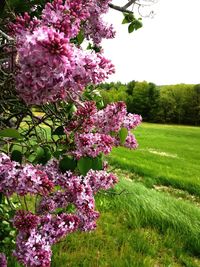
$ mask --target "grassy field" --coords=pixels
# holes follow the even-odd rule
[[[66,240],[53,247],[54,251],[52,261],[52,267],[144,267],[176,267],[180,266],[195,267],[200,267],[200,168],[199,164],[200,158],[200,128],[149,124],[144,124],[134,132],[141,146],[136,151],[120,148],[113,150],[112,155],[109,159],[120,179],[118,185],[113,189],[107,192],[102,192],[97,195],[96,202],[97,208],[101,213],[96,231],[89,233],[77,233],[68,236]]]
[[[139,147],[135,152],[122,148],[114,149],[110,158],[110,162],[120,168],[126,169],[130,172],[134,172],[144,178],[144,183],[152,185],[153,184],[161,184],[185,190],[200,197],[200,127],[174,126],[154,124],[147,124],[143,123],[139,128],[135,130],[135,134],[139,143]]]

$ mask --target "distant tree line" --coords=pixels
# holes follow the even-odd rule
[[[166,85],[158,86],[153,83],[149,83],[145,81],[142,82],[132,81],[127,84],[123,84],[119,82],[115,83],[109,83],[101,84],[99,88],[103,97],[105,104],[121,100],[126,102],[129,112],[134,113],[141,114],[144,121],[150,122],[169,123],[181,124],[200,125],[200,84],[193,85],[191,84],[186,84]]]

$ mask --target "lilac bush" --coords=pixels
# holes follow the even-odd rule
[[[141,116],[127,113],[126,105],[122,102],[113,103],[103,107],[101,96],[95,93],[95,85],[104,81],[110,74],[114,73],[114,65],[104,57],[100,45],[103,38],[113,38],[115,34],[112,25],[107,25],[103,20],[103,14],[108,11],[109,0],[84,0],[69,1],[55,0],[46,4],[40,15],[36,18],[26,13],[17,17],[8,25],[9,33],[15,40],[15,67],[13,79],[12,97],[19,105],[17,112],[9,106],[5,109],[9,111],[3,115],[5,123],[0,130],[1,147],[0,160],[0,193],[5,201],[14,210],[14,214],[10,221],[16,230],[16,244],[13,254],[22,265],[31,267],[42,266],[46,267],[50,266],[52,252],[51,247],[69,234],[78,231],[90,231],[95,229],[99,213],[95,208],[95,195],[100,190],[106,190],[114,186],[118,180],[114,173],[109,172],[108,165],[103,156],[110,153],[113,147],[122,146],[132,149],[137,148],[137,142],[131,131],[141,123]],[[6,259],[4,254],[0,254],[0,266],[6,266]],[[87,49],[83,49],[81,45],[83,41],[90,42]],[[12,203],[13,199],[17,200],[20,207],[16,208]]]

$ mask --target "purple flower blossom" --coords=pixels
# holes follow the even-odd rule
[[[36,228],[40,221],[40,217],[33,214],[33,213],[22,210],[18,210],[20,211],[17,211],[15,216],[13,220],[13,225],[20,231],[29,233],[31,230]]]
[[[76,150],[72,153],[78,158],[80,158],[84,156],[96,157],[101,153],[107,154],[110,153],[111,150],[114,143],[114,139],[110,136],[105,134],[93,133],[87,133],[85,134],[76,134],[75,139],[76,146]]]
[[[141,122],[142,121],[142,117],[140,115],[128,113],[125,118],[123,122],[123,127],[127,128],[129,130],[136,128]]]
[[[133,134],[129,132],[127,138],[126,138],[124,146],[131,149],[136,149],[138,146],[137,140],[136,140],[134,135]]]
[[[44,237],[34,229],[29,234],[22,232],[19,233],[16,240],[16,248],[13,254],[21,264],[31,267],[50,267],[52,251],[51,252],[51,247],[50,245]]]
[[[63,213],[59,215],[52,215],[48,214],[42,217],[41,220],[41,226],[39,230],[40,234],[47,240],[45,241],[51,245],[52,245],[59,241],[60,239],[64,237],[68,234],[73,232],[76,231],[79,225],[79,219],[76,215],[72,214],[67,214]]]
[[[127,112],[125,103],[123,102],[118,102],[116,103],[108,104],[105,108],[99,111],[94,115],[96,127],[97,127],[98,131],[102,132],[106,134],[114,132],[118,132],[122,126],[123,123]]]
[[[4,253],[0,253],[0,267],[7,267],[7,261],[6,257]]]
[[[105,172],[107,171],[101,170],[103,171],[98,171],[90,170],[87,174],[86,179],[88,179],[90,185],[94,193],[98,192],[100,189],[104,189],[105,190],[110,188],[114,186],[115,182],[116,184],[118,180],[117,178],[114,174],[110,173]]]
[[[27,193],[34,194],[48,195],[51,190],[52,190],[54,185],[48,178],[47,174],[43,171],[41,171],[38,167],[34,167],[34,166],[30,164],[26,164],[19,173],[17,177],[17,181],[16,192],[20,195],[26,195]]]
[[[18,171],[19,165],[19,164],[10,160],[10,159],[6,154],[2,153],[0,153],[0,192],[1,192],[8,196],[12,195],[15,191],[17,184],[16,176],[18,175],[19,169]]]

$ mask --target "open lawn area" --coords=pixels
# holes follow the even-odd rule
[[[156,183],[173,187],[185,190],[198,196],[200,196],[200,127],[180,126],[142,123],[142,125],[135,130],[135,135],[139,143],[139,147],[136,151],[132,151],[122,148],[114,149],[110,158],[110,162],[120,168],[129,170],[129,172],[137,174],[144,178],[142,182],[151,184]]]

